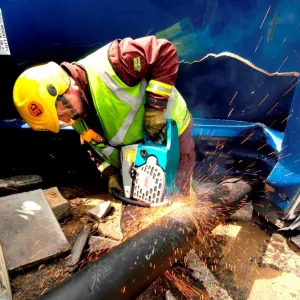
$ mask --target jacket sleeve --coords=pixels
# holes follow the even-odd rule
[[[176,48],[171,42],[165,39],[159,39],[154,36],[150,36],[137,39],[126,38],[122,40],[115,40],[112,44],[109,51],[109,58],[114,70],[123,82],[130,86],[134,86],[144,78],[149,82],[146,90],[147,94],[147,104],[151,107],[158,109],[165,109],[167,106],[167,101],[170,96],[172,88],[175,84],[178,70],[178,57]]]

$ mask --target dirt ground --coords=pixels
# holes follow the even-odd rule
[[[300,299],[300,274],[299,270],[300,262],[300,251],[296,246],[277,233],[270,234],[267,230],[263,231],[258,224],[257,215],[253,220],[248,222],[240,222],[224,226],[229,230],[225,233],[219,232],[221,227],[215,229],[214,235],[218,236],[225,240],[225,245],[222,250],[222,255],[214,272],[220,283],[228,292],[233,299],[243,300],[266,299]],[[236,236],[229,234],[233,231],[237,232]],[[289,265],[293,266],[291,269]]]
[[[300,252],[298,248],[285,238],[278,234],[271,225],[263,221],[255,213],[251,221],[229,221],[217,227],[195,247],[195,251],[218,281],[220,287],[227,291],[229,299],[240,300],[270,299],[275,300],[300,299]],[[71,216],[59,223],[72,248],[79,232],[86,226],[92,226],[92,235],[102,234],[119,241],[122,237],[118,228],[122,206],[117,202],[113,203],[113,210],[103,223],[99,223],[86,214],[87,210],[106,200],[112,200],[110,196],[103,194],[99,194],[79,188],[60,188],[60,192],[71,203]],[[65,266],[66,254],[48,262],[43,263],[21,273],[11,275],[11,285],[14,299],[20,300],[35,299],[49,289],[57,285],[72,274]],[[205,279],[196,280],[191,277],[191,272],[183,260],[171,268],[145,291],[137,300],[148,299],[156,300],[165,299],[165,291],[169,289],[177,299],[221,299],[206,290]],[[75,272],[84,266],[92,259],[86,249],[83,254],[83,258]]]

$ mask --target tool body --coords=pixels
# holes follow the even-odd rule
[[[125,146],[121,148],[121,172],[123,183],[124,196],[120,194],[114,189],[113,194],[119,199],[125,202],[141,206],[150,207],[169,205],[172,203],[172,194],[178,189],[175,184],[179,161],[179,142],[177,125],[175,121],[171,120],[166,120],[166,127],[164,133],[161,133],[160,140],[153,142],[146,135],[142,143]]]

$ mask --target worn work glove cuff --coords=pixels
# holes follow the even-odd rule
[[[111,195],[112,193],[112,189],[115,189],[119,191],[123,191],[122,186],[121,176],[118,174],[117,174],[110,176],[108,179],[108,190]]]
[[[144,120],[144,127],[147,135],[154,141],[159,137],[159,135],[165,127],[166,123],[164,115],[164,111],[156,109],[145,107]]]

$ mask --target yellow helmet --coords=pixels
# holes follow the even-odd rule
[[[70,86],[70,78],[66,72],[57,64],[53,61],[48,63],[30,68],[23,72],[18,78],[15,83],[13,91],[13,97],[15,106],[21,116],[30,127],[35,130],[48,130],[57,133],[59,130],[59,122],[55,104],[58,95],[64,94]]]

